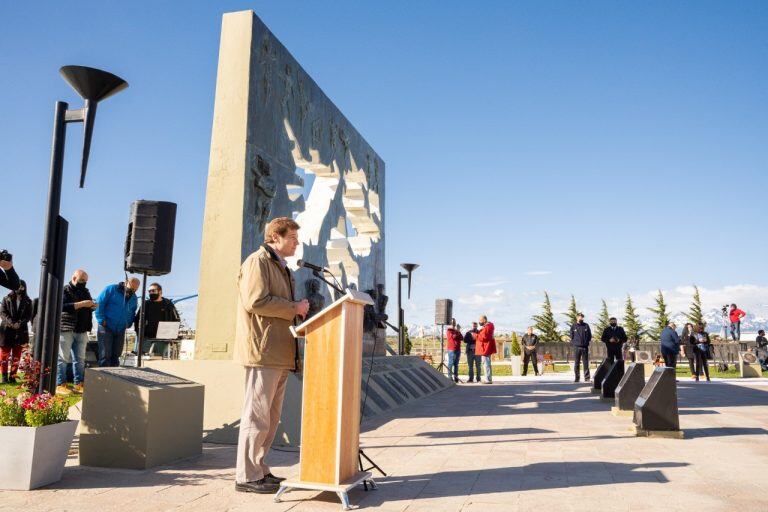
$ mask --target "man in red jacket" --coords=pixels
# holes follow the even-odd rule
[[[731,325],[730,330],[733,341],[740,341],[740,320],[747,315],[743,310],[737,308],[737,306],[735,303],[731,305],[729,317]]]
[[[484,383],[488,384],[492,384],[492,373],[491,356],[497,352],[494,336],[494,324],[488,321],[487,317],[484,315],[479,318],[479,322],[481,329],[477,336],[476,345],[476,355],[482,356],[482,360],[484,368],[485,376]]]
[[[454,382],[459,383],[458,370],[461,351],[461,344],[463,337],[460,331],[460,326],[455,324],[457,323],[453,318],[451,326],[447,330],[447,341],[446,348],[448,352],[448,363],[449,379],[452,372]]]

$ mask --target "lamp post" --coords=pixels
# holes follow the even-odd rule
[[[101,101],[126,88],[128,84],[122,79],[110,73],[98,69],[80,66],[64,66],[59,70],[66,82],[85,100],[83,109],[71,110],[66,102],[58,101],[55,105],[54,123],[48,197],[39,291],[39,301],[35,332],[36,336],[34,359],[41,363],[41,374],[37,392],[55,393],[55,371],[59,340],[59,326],[61,314],[68,227],[68,223],[60,214],[64,154],[67,123],[80,122],[84,123],[84,136],[80,180],[80,189],[84,185],[97,105]]]
[[[405,355],[404,323],[404,312],[402,306],[402,280],[407,279],[408,281],[408,298],[410,299],[412,276],[412,272],[420,265],[411,263],[402,263],[401,266],[407,273],[398,272],[398,278],[397,282],[398,288],[398,355]]]

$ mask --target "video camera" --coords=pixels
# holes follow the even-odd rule
[[[7,251],[8,250],[2,249],[4,250],[0,250],[0,261],[3,261],[12,262],[12,254]]]

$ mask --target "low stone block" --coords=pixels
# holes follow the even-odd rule
[[[644,365],[636,363],[631,363],[618,385],[615,391],[615,397],[616,409],[623,411],[630,411],[630,414],[634,409],[634,405],[640,393],[645,385]]]

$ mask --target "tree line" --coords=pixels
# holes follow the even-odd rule
[[[630,341],[643,341],[647,339],[659,342],[661,333],[670,320],[670,314],[662,292],[659,290],[655,299],[655,307],[648,308],[653,314],[653,318],[647,328],[641,321],[638,313],[630,295],[627,295],[622,323]],[[570,337],[570,325],[576,322],[578,312],[575,298],[572,294],[567,312],[563,314],[567,320],[567,328],[564,332],[559,329],[559,324],[555,318],[548,293],[545,291],[541,314],[532,316],[534,327],[542,341],[559,341]],[[688,321],[695,325],[700,323],[706,325],[703,316],[699,287],[695,286],[691,305],[685,316]],[[610,317],[606,301],[602,298],[602,306],[596,322],[592,326],[593,337],[599,337],[604,329],[608,326]]]

